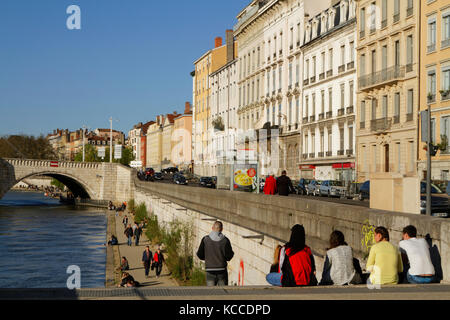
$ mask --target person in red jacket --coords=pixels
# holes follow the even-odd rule
[[[305,243],[305,228],[301,225],[297,224],[290,230],[292,231],[290,240],[283,248],[280,255],[280,263],[282,275],[281,278],[281,283],[282,287],[311,286],[317,285],[317,280],[315,276],[316,272],[314,258],[310,248]]]
[[[154,267],[156,272],[156,276],[158,279],[160,275],[162,270],[162,266],[164,261],[164,257],[161,251],[160,247],[158,247],[158,248],[154,255],[153,259]]]
[[[273,195],[277,192],[276,183],[276,179],[275,179],[273,174],[272,174],[267,177],[264,186],[264,194],[268,194]]]

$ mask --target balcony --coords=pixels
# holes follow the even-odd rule
[[[288,87],[288,90],[291,90],[292,89],[292,85],[291,83]]]
[[[385,20],[382,20],[381,25],[382,30],[383,28],[387,27],[387,19],[383,19]]]
[[[400,116],[399,115],[395,115],[393,118],[393,123],[396,124],[400,122]]]
[[[413,70],[413,64],[407,64],[406,67],[406,72],[412,72]]]
[[[323,158],[324,156],[324,152],[319,152],[318,155],[319,158]]]
[[[360,38],[364,38],[365,36],[365,30],[361,30],[360,33]]]
[[[327,151],[326,154],[327,157],[331,157],[332,155],[332,151]]]
[[[300,41],[297,41],[297,47],[301,46],[300,45]]]
[[[315,158],[315,153],[309,153],[309,158]]]
[[[381,118],[379,119],[371,120],[371,131],[380,132],[386,131],[390,129],[391,127],[392,119],[390,118]]]
[[[315,116],[313,115],[314,116],[310,116],[309,121],[310,122],[314,122],[315,120]]]
[[[374,73],[369,74],[359,77],[358,81],[360,90],[366,90],[382,85],[386,85],[397,81],[405,77],[405,66],[394,66]]]
[[[405,121],[412,121],[413,119],[413,115],[414,114],[411,113],[407,114],[407,120]]]
[[[353,155],[353,149],[347,149],[346,151],[346,155]]]
[[[325,72],[321,73],[319,75],[319,80],[323,80],[325,77]]]
[[[299,88],[297,87],[299,87],[299,82],[296,82],[295,87]]]
[[[427,46],[427,53],[430,53],[435,51],[436,49],[436,44],[434,43],[435,44],[431,44]]]
[[[276,53],[273,53],[273,57],[275,60],[276,57]]]
[[[347,63],[347,70],[350,70],[354,68],[354,61]]]
[[[374,34],[376,32],[376,28],[373,24],[370,28],[370,34]]]
[[[302,154],[302,159],[308,159],[308,155],[309,154],[306,153]]]
[[[331,77],[333,74],[333,70],[331,69],[327,71],[327,77]]]
[[[293,45],[291,44],[290,46],[290,50],[293,50]]]
[[[450,38],[449,38],[445,40],[442,40],[441,42],[441,50],[450,46]]]
[[[319,120],[323,120],[325,115],[325,113],[320,113],[318,117]]]
[[[345,64],[343,64],[339,66],[338,69],[338,73],[341,73],[345,71]]]
[[[344,154],[344,150],[342,149],[343,150],[338,150],[337,153],[338,156],[343,156]]]
[[[303,123],[308,123],[308,117],[303,117]]]
[[[442,90],[440,91],[441,97],[441,99],[442,101],[450,99],[450,89],[446,90]]]
[[[274,89],[272,92],[272,96],[274,96],[276,92]]]
[[[354,111],[354,107],[352,106],[350,106],[346,108],[346,114],[352,114]]]
[[[283,51],[281,50],[279,50],[279,55],[281,56]]]
[[[398,13],[394,15],[393,18],[393,23],[395,23],[399,21],[400,17],[400,13]]]
[[[282,89],[280,87],[278,90],[278,93],[281,93],[282,91]]]
[[[303,84],[305,86],[309,84],[309,79],[304,79]]]
[[[365,122],[360,122],[360,129],[365,129]]]
[[[316,79],[316,77],[314,76],[310,78],[310,82],[311,84],[315,83]]]
[[[345,108],[342,108],[338,109],[338,116],[343,116],[345,113]]]
[[[328,119],[332,118],[332,111],[330,111],[326,113],[326,118]]]
[[[435,102],[436,100],[436,94],[431,94],[430,92],[427,96],[427,103],[430,104]]]
[[[411,8],[407,8],[407,12],[406,16],[409,17],[413,15],[413,7],[409,7]]]

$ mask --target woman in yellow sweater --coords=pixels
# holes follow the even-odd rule
[[[389,242],[389,234],[387,229],[383,227],[377,227],[375,230],[375,238],[376,244],[371,248],[366,266],[367,271],[371,272],[369,279],[370,283],[374,285],[397,284],[399,280],[398,274],[403,271],[403,267],[400,250]]]

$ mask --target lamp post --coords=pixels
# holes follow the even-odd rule
[[[117,122],[120,120],[115,119],[114,120],[111,116],[109,120],[110,122],[110,163],[112,163],[112,155],[113,141],[112,128],[112,124],[113,120]]]
[[[85,125],[82,126],[83,130],[82,133],[83,137],[82,150],[82,162],[85,162],[85,130],[87,129],[91,129]]]

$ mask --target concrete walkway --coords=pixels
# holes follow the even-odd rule
[[[122,220],[126,214],[128,218],[128,222],[133,226],[134,222],[133,215],[127,210],[115,217],[115,225],[116,231],[115,235],[117,236],[119,244],[118,249],[119,249],[120,261],[123,256],[127,258],[130,268],[127,272],[134,277],[134,279],[140,283],[144,287],[167,287],[178,286],[177,282],[168,274],[171,274],[164,263],[161,274],[159,278],[156,278],[156,274],[155,270],[150,270],[149,274],[149,278],[145,278],[145,270],[142,261],[142,254],[148,244],[153,255],[154,255],[157,246],[150,243],[145,234],[145,229],[139,241],[139,246],[135,246],[134,240],[131,248],[127,243],[127,238],[124,234],[125,229]],[[163,257],[167,258],[166,253]]]

